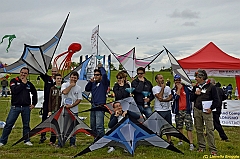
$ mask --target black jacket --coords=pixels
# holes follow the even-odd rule
[[[193,92],[194,96],[193,94],[194,107],[198,108],[197,109],[201,110],[203,109],[202,105],[202,101],[212,101],[212,105],[210,109],[212,110],[218,107],[219,103],[218,95],[217,92],[216,88],[213,84],[209,83],[206,84],[201,88],[197,85],[193,87]],[[205,93],[201,93],[200,95],[196,95],[194,92],[196,91],[196,88],[199,88],[205,91]]]
[[[18,76],[10,81],[10,87],[12,95],[11,101],[11,105],[16,106],[30,106],[31,104],[34,105],[34,106],[36,105],[38,100],[37,96],[37,92],[34,86],[31,82],[27,81],[27,82],[25,85]],[[32,103],[31,103],[30,92],[32,95]]]
[[[143,107],[144,103],[144,94],[143,96],[142,91],[146,91],[150,92],[150,95],[148,97],[150,100],[150,102],[148,102],[148,105],[150,105],[150,103],[154,98],[154,94],[153,96],[152,89],[153,87],[150,81],[149,81],[145,78],[144,82],[139,80],[138,78],[134,80],[133,80],[131,84],[132,87],[136,89],[133,91],[134,97],[134,99],[137,105],[142,105]]]
[[[216,108],[216,112],[213,113],[221,114],[222,105],[222,101],[226,100],[227,98],[227,97],[224,92],[222,88],[218,87],[216,87],[217,92],[219,99],[219,103]]]
[[[115,113],[113,113],[110,118],[110,120],[108,124],[109,129],[110,128],[113,128],[118,122],[118,117],[115,116]],[[140,115],[137,114],[131,111],[128,111],[127,109],[127,114],[125,114],[129,117],[136,119],[136,120],[140,118]]]
[[[49,99],[49,95],[51,87],[52,87],[56,84],[53,80],[52,76],[50,76],[46,74],[40,74],[40,76],[44,82],[44,99],[43,108],[47,109],[48,107]]]
[[[130,92],[129,94],[125,89],[130,87],[128,83],[124,83],[124,86],[121,86],[117,83],[116,82],[113,88],[113,91],[115,95],[115,101],[118,100],[120,100],[126,98],[130,96]]]

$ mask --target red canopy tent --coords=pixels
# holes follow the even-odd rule
[[[181,66],[186,72],[188,75],[192,76],[197,69],[203,69],[207,71],[208,75],[213,76],[219,76],[232,77],[240,74],[240,59],[238,58],[233,57],[224,52],[219,48],[212,42],[210,42],[205,46],[198,51],[191,55],[185,58],[178,60],[178,61]]]

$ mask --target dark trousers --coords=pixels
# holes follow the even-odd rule
[[[222,140],[224,140],[228,139],[228,138],[225,133],[223,129],[221,124],[220,123],[220,119],[219,121],[220,114],[213,111],[213,117],[214,129],[216,129],[218,131],[219,135],[220,136]]]

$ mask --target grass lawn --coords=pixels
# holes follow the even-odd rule
[[[70,158],[89,146],[92,142],[93,138],[86,135],[82,133],[77,134],[77,148],[69,148],[69,142],[62,148],[55,148],[48,145],[49,141],[50,133],[46,133],[48,138],[43,144],[39,144],[40,135],[37,135],[31,138],[31,140],[34,145],[31,147],[27,146],[22,143],[17,144],[14,147],[10,146],[22,137],[22,126],[21,117],[19,117],[9,137],[8,143],[4,146],[0,148],[0,159],[17,159],[22,158],[37,159],[35,158],[46,159]],[[188,151],[189,147],[187,143],[183,143],[185,145],[176,147],[184,153],[184,155],[173,152],[165,149],[159,148],[152,146],[139,146],[136,148],[134,156],[124,152],[122,148],[118,148],[113,152],[109,154],[107,152],[108,148],[103,148],[86,154],[77,158],[105,159],[136,158],[157,158],[176,159],[183,158],[188,159],[199,158],[203,158],[204,155],[209,155],[206,157],[211,158],[208,151],[203,153],[199,153],[196,151]],[[222,142],[216,130],[215,133],[216,145],[218,149],[218,155],[222,155],[224,159],[226,155],[232,156],[237,155],[240,159],[240,142],[240,127],[224,127],[224,129],[229,138],[231,142]],[[10,97],[2,97],[0,100],[0,121],[6,121],[6,118],[10,109]],[[39,109],[33,109],[31,115],[31,128],[33,128],[41,122],[41,118],[39,116]],[[216,78],[217,81],[225,80],[225,85],[232,83],[235,87],[235,82],[234,78]],[[79,111],[84,110],[89,108],[91,106],[84,99],[79,106]],[[165,78],[165,79],[169,78],[172,83],[173,78],[170,72],[161,72]],[[89,125],[89,112],[79,114],[79,116],[84,116],[88,118],[84,121]],[[111,88],[114,83],[115,79],[116,71],[112,71]],[[155,72],[153,76],[152,72],[147,72],[147,78],[152,82],[152,77],[158,72]],[[37,76],[32,74],[29,79],[35,84]],[[196,134],[195,130],[193,131],[194,137],[194,144],[197,145],[196,138]],[[36,85],[37,88],[42,89],[44,83],[41,81],[40,85]],[[107,126],[109,119],[105,116],[105,126],[107,129]],[[175,145],[178,143],[178,139],[173,137],[173,141]],[[152,85],[157,85],[154,81]],[[0,129],[0,134],[2,134],[2,129]],[[109,117],[111,115],[105,114]]]

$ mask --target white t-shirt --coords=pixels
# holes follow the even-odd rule
[[[161,102],[155,97],[155,101],[154,106],[155,111],[166,111],[171,110],[170,106],[170,102]],[[171,96],[171,88],[169,86],[165,86],[163,95],[163,99],[165,99],[169,97],[170,94]],[[159,93],[161,91],[162,87],[161,87],[157,85],[158,86],[154,86],[152,89],[153,95],[155,96],[155,94]]]
[[[64,99],[67,98],[71,98],[73,101],[73,103],[78,99],[82,100],[82,91],[81,87],[76,84],[75,86],[71,88],[71,89],[67,95],[64,95],[62,92],[62,100],[61,105],[64,105]],[[68,81],[67,83],[63,83],[61,87],[61,92],[65,89],[70,86],[70,84]],[[78,111],[78,106],[79,105],[75,106],[69,109],[74,113],[77,113]]]

